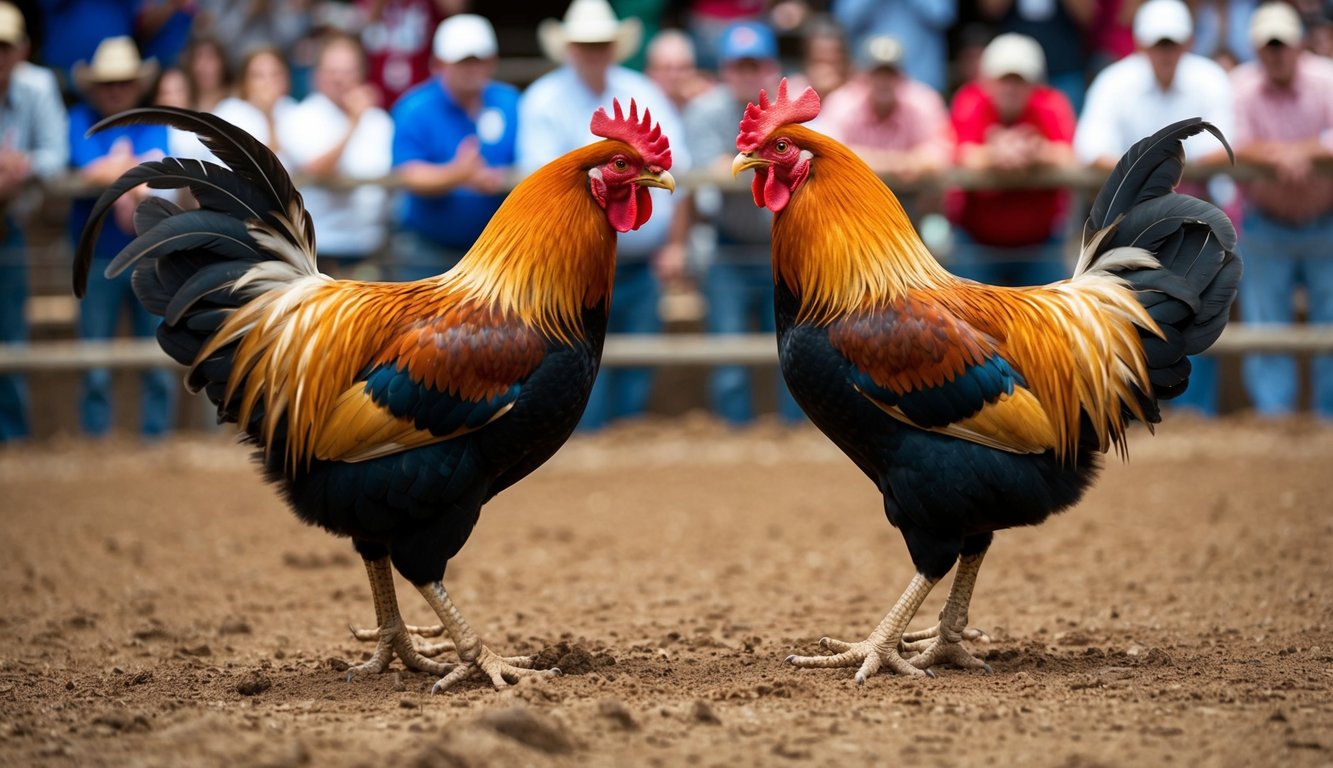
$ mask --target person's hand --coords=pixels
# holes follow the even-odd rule
[[[683,278],[685,274],[686,258],[686,247],[680,243],[668,243],[654,253],[651,265],[654,274],[661,283],[666,284]]]
[[[141,185],[130,190],[115,201],[112,209],[114,221],[121,232],[131,235],[135,234],[134,225],[134,213],[138,206],[148,195],[149,191],[147,185]]]
[[[378,106],[378,94],[372,86],[364,84],[353,88],[343,94],[343,106],[350,119],[354,122],[372,108]]]
[[[464,138],[458,146],[454,159],[451,163],[459,185],[484,194],[495,194],[503,188],[505,181],[505,175],[501,169],[489,167],[481,155],[479,140],[474,134]]]
[[[1294,145],[1285,144],[1274,147],[1273,161],[1278,181],[1289,183],[1302,183],[1309,180],[1313,172],[1313,162],[1310,154],[1301,147]]]

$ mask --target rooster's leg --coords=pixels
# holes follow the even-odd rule
[[[948,599],[940,614],[939,624],[934,628],[904,636],[900,648],[905,651],[916,654],[907,661],[917,668],[926,669],[942,663],[952,664],[961,668],[992,670],[989,665],[971,655],[961,646],[960,640],[967,639],[989,638],[981,631],[967,629],[968,609],[979,569],[985,554],[984,550],[976,554],[965,555],[960,558]]]
[[[440,618],[444,627],[453,640],[462,664],[449,666],[453,668],[432,687],[432,694],[445,691],[457,683],[472,676],[480,676],[488,679],[494,687],[501,688],[526,676],[552,677],[562,674],[558,669],[534,670],[532,657],[501,657],[486,647],[451,601],[441,581],[436,581],[423,585],[418,585],[418,589]]]
[[[854,644],[825,637],[819,642],[824,648],[834,651],[836,655],[824,656],[789,656],[785,661],[798,667],[810,668],[859,667],[855,677],[859,685],[885,665],[899,674],[914,676],[931,674],[909,663],[899,654],[898,645],[904,631],[937,580],[931,580],[918,572],[902,596],[867,639]]]
[[[424,657],[414,646],[408,627],[402,620],[397,603],[389,557],[377,559],[365,559],[365,563],[371,586],[378,628],[373,632],[378,645],[369,662],[348,668],[347,679],[351,683],[358,675],[379,674],[387,669],[396,653],[406,666],[434,674],[444,674],[451,666]],[[365,631],[352,628],[353,634],[361,639]]]

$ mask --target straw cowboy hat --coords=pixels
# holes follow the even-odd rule
[[[551,60],[561,63],[565,62],[565,50],[568,43],[613,43],[615,61],[620,62],[630,57],[638,48],[642,34],[641,22],[634,18],[619,20],[607,0],[573,0],[562,21],[547,19],[540,23],[538,30],[539,41],[545,55]]]
[[[105,38],[95,50],[90,63],[76,62],[72,72],[74,83],[80,91],[86,93],[93,85],[110,82],[134,81],[141,93],[146,91],[154,81],[158,72],[158,63],[154,60],[143,61],[133,40],[128,35]]]

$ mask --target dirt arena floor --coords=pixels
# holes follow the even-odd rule
[[[1114,460],[1084,504],[1038,528],[1001,533],[981,573],[970,617],[993,641],[971,646],[994,667],[994,674],[941,669],[935,680],[875,677],[858,688],[850,670],[798,670],[781,663],[790,652],[815,653],[820,635],[860,640],[876,624],[913,574],[903,543],[884,519],[875,489],[813,429],[727,431],[705,420],[685,418],[629,426],[575,440],[546,467],[493,502],[446,580],[463,613],[497,651],[535,654],[570,674],[496,690],[476,682],[432,697],[433,677],[401,668],[349,684],[342,669],[369,654],[346,630],[374,618],[363,568],[348,543],[297,523],[227,437],[194,434],[147,447],[127,437],[101,443],[56,439],[0,452],[0,764],[31,766],[741,766],[746,765],[1333,766],[1333,429],[1302,420],[1283,422],[1170,420],[1155,438],[1135,434],[1129,465]],[[399,596],[409,623],[432,618],[416,592],[400,582]],[[932,625],[945,591],[938,587],[913,627]]]

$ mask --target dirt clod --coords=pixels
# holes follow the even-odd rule
[[[244,675],[235,685],[235,690],[240,694],[244,696],[254,696],[263,693],[271,688],[273,684],[272,678],[263,673],[251,670]]]
[[[566,754],[573,751],[574,745],[562,726],[548,716],[525,706],[517,706],[483,715],[479,720],[481,724],[507,737],[538,751],[553,754]]]

